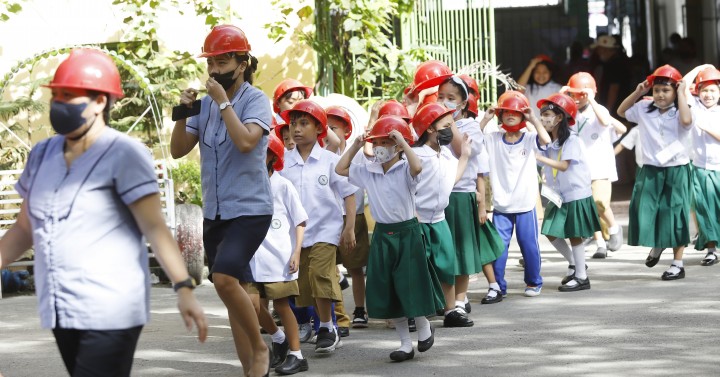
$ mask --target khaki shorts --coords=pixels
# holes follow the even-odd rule
[[[261,298],[270,300],[281,299],[291,297],[299,296],[299,288],[296,280],[291,281],[259,283],[257,282],[248,284],[247,294],[258,294]]]
[[[339,246],[336,263],[342,263],[346,269],[355,269],[367,266],[367,264],[369,253],[369,244],[368,225],[364,213],[356,215],[355,224],[355,233],[356,245],[354,249],[348,252],[343,246]]]
[[[315,298],[325,298],[336,302],[342,299],[338,278],[336,266],[336,260],[337,246],[327,243],[320,242],[310,247],[301,249],[298,283],[300,295],[296,299],[296,305],[300,307],[315,306]]]
[[[612,184],[607,178],[602,180],[593,180],[591,184],[593,200],[594,199],[600,220],[603,237],[605,240],[609,240],[608,226],[602,217],[606,209],[610,209],[610,205],[612,192]]]

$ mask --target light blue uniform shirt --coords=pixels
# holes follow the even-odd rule
[[[230,137],[219,110],[219,105],[208,95],[201,99],[201,113],[189,119],[186,126],[186,131],[198,136],[201,160],[203,207],[204,217],[210,219],[231,219],[241,216],[264,215],[273,215],[272,195],[266,165],[266,152],[268,145],[268,135],[272,118],[272,112],[269,101],[262,91],[245,82],[230,101],[234,110],[243,124],[254,123],[262,127],[265,133],[260,141],[252,151],[244,154],[235,146]]]
[[[149,318],[149,291],[148,252],[137,224],[127,206],[141,198],[159,191],[150,153],[142,144],[108,127],[92,145],[67,168],[63,152],[65,137],[56,136],[39,143],[31,152],[25,169],[16,185],[16,189],[28,205],[35,255],[35,281],[42,328],[62,328],[86,330],[108,330],[125,329],[145,324]]]

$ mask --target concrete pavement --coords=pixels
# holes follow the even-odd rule
[[[544,288],[541,297],[529,298],[523,296],[522,268],[517,265],[518,249],[513,244],[508,265],[509,295],[502,303],[491,305],[478,304],[488,288],[483,277],[471,283],[470,294],[474,327],[465,329],[444,329],[440,317],[431,321],[437,328],[435,346],[425,354],[416,353],[415,359],[404,363],[392,363],[387,355],[399,345],[394,330],[386,329],[383,321],[372,321],[369,329],[351,330],[351,336],[343,339],[343,347],[329,357],[314,355],[312,344],[303,344],[302,349],[311,366],[305,376],[552,376],[720,376],[716,354],[720,315],[718,288],[719,265],[707,268],[698,265],[705,253],[688,249],[685,260],[687,278],[669,283],[658,278],[672,260],[670,251],[664,254],[660,263],[652,270],[643,265],[647,249],[625,246],[604,260],[588,260],[592,290],[562,294],[556,290],[567,265],[547,241],[542,238]],[[198,344],[194,336],[185,332],[175,308],[175,296],[169,287],[155,287],[152,292],[152,321],[144,328],[135,357],[133,376],[238,376],[243,373],[233,347],[225,309],[207,281],[196,290],[211,323],[210,336],[206,344]],[[0,372],[6,377],[32,376],[37,377],[66,375],[50,331],[40,329],[34,296],[16,296],[0,300]],[[351,313],[353,308],[350,290],[346,290],[346,308]]]

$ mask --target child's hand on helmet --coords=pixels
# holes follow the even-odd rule
[[[495,116],[497,109],[495,105],[491,105],[485,112],[483,118],[487,120],[490,120]]]

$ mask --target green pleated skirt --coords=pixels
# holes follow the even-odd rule
[[[494,262],[505,250],[504,244],[493,223],[488,220],[484,224],[480,224],[475,193],[466,193],[454,192],[450,195],[449,204],[445,211],[446,220],[452,234],[457,263],[456,264],[456,275],[468,275],[481,272],[483,265]]]
[[[541,230],[541,234],[548,236],[564,239],[581,237],[586,238],[592,237],[596,231],[600,231],[601,228],[596,206],[592,196],[585,198],[565,203],[559,208],[552,202],[548,203],[544,212],[544,217]]]
[[[426,255],[426,242],[416,218],[401,223],[389,224],[376,223],[372,238],[367,268],[366,297],[368,315],[373,318],[383,319],[425,316],[432,315],[445,306],[443,293],[437,276]]]
[[[420,227],[426,241],[426,255],[430,263],[434,269],[440,282],[451,285],[455,285],[456,258],[452,236],[446,220],[441,221],[433,224],[425,223],[420,223]]]
[[[664,248],[672,248],[682,246],[687,246],[690,240],[689,231],[689,223],[691,183],[689,163],[681,166],[669,167],[660,167],[645,165],[639,170],[633,190],[630,206],[630,216],[628,230],[628,245]]]
[[[720,215],[720,171],[707,170],[702,168],[694,167],[692,175],[692,184],[694,205],[698,228],[698,238],[695,244],[695,249],[700,250],[705,249],[707,244],[713,242],[717,244],[720,239],[720,221],[717,220]]]

